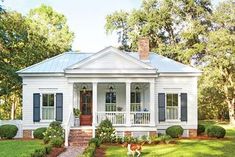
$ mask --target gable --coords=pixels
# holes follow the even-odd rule
[[[110,52],[104,55],[103,55],[95,60],[92,61],[87,64],[84,64],[77,68],[84,69],[118,69],[145,69],[144,67],[139,64],[134,63],[134,62],[127,59],[123,57],[116,53],[114,53]]]

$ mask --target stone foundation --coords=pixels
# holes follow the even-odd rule
[[[155,131],[149,131],[149,136],[157,136],[157,132]]]
[[[189,137],[197,137],[197,129],[189,129]]]
[[[32,138],[32,130],[23,130],[23,138],[27,139]]]

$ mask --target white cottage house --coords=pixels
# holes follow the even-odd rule
[[[113,47],[108,47],[96,53],[70,52],[66,52],[26,68],[17,72],[23,79],[23,124],[22,128],[24,137],[32,137],[33,130],[40,127],[47,126],[53,120],[61,121],[65,129],[66,140],[65,144],[68,145],[69,134],[72,136],[77,133],[86,133],[94,136],[94,130],[101,121],[106,118],[110,119],[120,136],[127,135],[137,136],[142,135],[152,135],[158,133],[164,133],[165,129],[173,125],[181,125],[184,129],[184,136],[195,136],[197,131],[198,118],[197,113],[197,81],[201,71],[149,51],[148,40],[142,37],[139,41],[139,52],[127,52],[121,51]],[[80,125],[74,125],[74,121],[73,108],[79,108],[82,113],[80,117]]]

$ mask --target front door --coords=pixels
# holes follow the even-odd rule
[[[89,125],[87,126],[92,125],[92,91],[81,91],[80,94],[80,106],[81,112],[80,121],[80,125]]]

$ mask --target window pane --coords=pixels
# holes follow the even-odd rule
[[[178,106],[178,94],[173,94],[173,106]]]
[[[167,106],[172,106],[172,94],[167,94]]]
[[[106,94],[106,103],[110,103],[111,102],[110,93],[108,91]]]
[[[112,99],[111,103],[116,103],[116,93],[114,91],[112,94]]]
[[[141,101],[141,99],[140,92],[136,92],[136,103],[140,103]]]
[[[54,106],[54,94],[50,94],[48,95],[49,99],[49,106]]]
[[[45,120],[53,120],[54,118],[54,107],[43,107],[42,110],[42,119]]]
[[[43,94],[43,104],[42,102],[43,106],[48,106],[48,100],[47,102],[48,98],[48,94]]]
[[[135,103],[135,93],[133,92],[131,92],[131,103]]]

